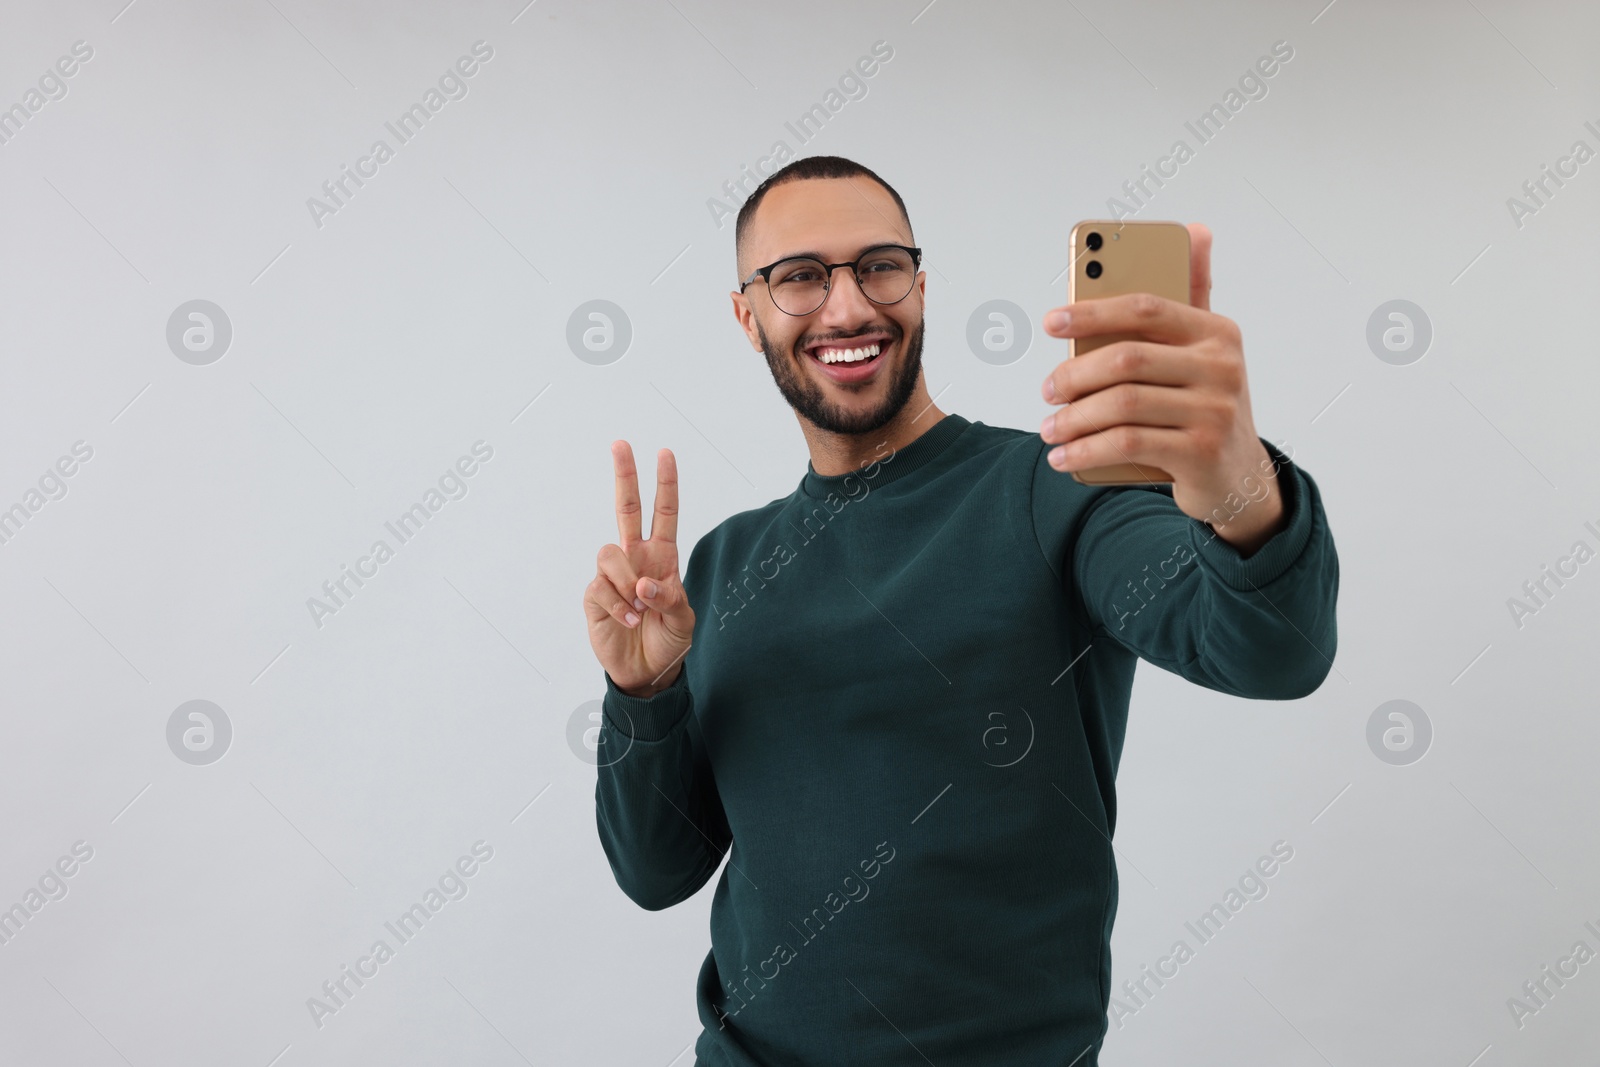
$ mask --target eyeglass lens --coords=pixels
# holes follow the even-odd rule
[[[801,258],[785,261],[772,270],[769,283],[774,301],[782,311],[795,315],[808,314],[821,306],[827,295],[829,280],[825,265],[814,259]],[[866,296],[877,303],[894,303],[908,295],[915,278],[915,266],[912,255],[900,248],[886,248],[869,252],[856,266],[857,280]]]

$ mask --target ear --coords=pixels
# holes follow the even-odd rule
[[[1191,223],[1186,226],[1190,235],[1191,259],[1190,304],[1205,311],[1210,311],[1209,297],[1211,286],[1211,254],[1212,234],[1208,227],[1200,223]]]
[[[735,318],[745,333],[754,351],[761,352],[759,335],[756,330],[753,310],[750,306],[748,298],[742,293],[733,289],[729,294],[732,301]]]

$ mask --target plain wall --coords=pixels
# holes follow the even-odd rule
[[[690,1064],[711,888],[665,913],[642,912],[616,888],[595,832],[594,770],[568,728],[604,690],[579,607],[599,547],[616,538],[609,441],[629,439],[649,478],[657,448],[673,448],[682,474],[682,551],[727,516],[792,492],[808,459],[798,427],[732,317],[734,181],[773,152],[844,154],[880,172],[906,199],[928,272],[925,374],[944,411],[1031,430],[1047,411],[1038,384],[1066,352],[1039,324],[1064,299],[1068,233],[1184,138],[1196,151],[1134,217],[1206,222],[1215,233],[1213,309],[1241,323],[1258,432],[1285,446],[1321,486],[1340,554],[1339,654],[1322,689],[1297,703],[1240,701],[1140,665],[1118,785],[1121,903],[1112,946],[1117,996],[1279,840],[1294,858],[1157,992],[1111,1025],[1105,1064],[1562,1064],[1595,1041],[1600,962],[1586,964],[1535,1014],[1516,1021],[1506,1001],[1600,928],[1594,643],[1600,625],[1600,562],[1590,562],[1520,619],[1508,603],[1581,541],[1600,549],[1593,338],[1600,158],[1533,205],[1521,187],[1582,142],[1600,152],[1600,17],[1591,5],[1304,3],[850,4],[612,3],[97,2],[6,4],[0,18],[0,109],[22,101],[78,40],[94,52],[0,147],[5,232],[0,267],[0,509],[19,503],[78,441],[93,452],[0,548],[0,908],[16,904],[77,841],[94,853],[0,950],[0,1062],[86,1064]],[[494,855],[320,1027],[306,1005],[478,841]],[[1378,358],[1366,337],[1373,312],[1396,298],[1423,308],[1433,335],[1424,357],[1402,366]],[[1003,366],[978,358],[965,340],[973,311],[997,299],[1031,315],[1031,346]],[[1396,698],[1416,703],[1433,727],[1425,758],[1394,766],[1368,746],[1372,714]],[[221,760],[191,765],[168,742],[168,720],[191,699],[221,707],[233,733]],[[199,298],[224,310],[233,339],[214,363],[178,359],[166,335],[173,312]],[[568,347],[569,319],[592,299],[623,308],[632,338],[620,360],[591,364]],[[1280,40],[1294,56],[1203,146],[1186,128]],[[481,440],[494,453],[405,545],[384,530]],[[386,128],[480,40],[494,53],[403,146]],[[882,40],[894,54],[804,145],[788,128]],[[335,613],[316,619],[306,603],[383,537],[397,550]],[[334,213],[317,218],[306,203],[384,137],[395,151]]]

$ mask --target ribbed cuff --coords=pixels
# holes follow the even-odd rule
[[[1193,519],[1191,535],[1201,559],[1229,586],[1245,591],[1267,584],[1282,575],[1303,553],[1313,529],[1313,511],[1307,477],[1286,454],[1264,439],[1260,439],[1272,460],[1277,464],[1277,487],[1284,509],[1285,526],[1248,557],[1244,557],[1202,521]]]
[[[605,671],[606,691],[602,701],[603,714],[613,727],[631,739],[650,742],[662,740],[684,718],[693,701],[686,680],[686,670],[680,667],[678,676],[671,685],[649,698],[639,698],[625,694],[616,685],[609,673]]]

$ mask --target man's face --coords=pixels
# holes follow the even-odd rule
[[[734,293],[735,310],[752,343],[760,346],[783,398],[804,419],[826,432],[855,435],[870,433],[890,422],[905,406],[916,388],[921,368],[925,274],[919,272],[909,295],[894,305],[878,305],[867,298],[849,270],[834,270],[828,298],[820,309],[806,316],[790,316],[775,307],[765,284],[759,278],[742,294]],[[867,248],[885,243],[914,244],[892,196],[870,178],[795,180],[768,190],[747,233],[746,262],[740,264],[741,279],[755,269],[791,255],[815,254],[826,263],[854,260]],[[880,354],[866,364],[836,364],[834,373],[816,357],[830,347],[857,348],[877,342]]]

